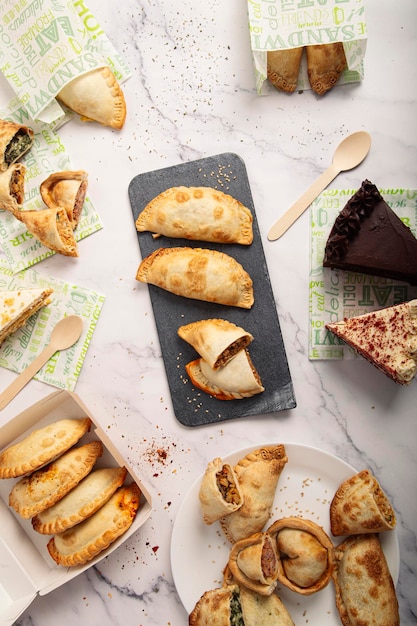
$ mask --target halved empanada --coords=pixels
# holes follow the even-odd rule
[[[297,48],[277,50],[267,52],[267,76],[272,85],[278,89],[291,93],[295,91],[298,81],[298,77],[303,51],[303,46]]]
[[[226,320],[220,319],[206,319],[187,324],[178,328],[178,335],[193,347],[211,368],[216,369],[225,365],[235,356],[238,351],[246,348],[253,339],[253,336],[242,328]]]
[[[26,227],[29,232],[34,236],[44,245],[50,249],[66,256],[77,257],[78,253],[77,243],[75,239],[70,221],[64,208],[60,207],[55,209],[49,208],[37,210],[19,210],[14,213],[15,217],[21,221]]]
[[[214,458],[208,465],[204,474],[199,491],[199,500],[204,522],[209,525],[238,509],[243,503],[243,498],[236,475],[231,465],[223,462],[221,458]]]
[[[335,536],[349,535],[367,533],[374,533],[391,530],[395,527],[396,523],[395,513],[387,497],[376,479],[369,470],[364,470],[342,482],[336,492],[330,506],[330,514],[331,532]]]
[[[62,533],[55,535],[47,544],[48,551],[57,564],[68,567],[85,564],[110,545],[120,536],[127,531],[133,522],[140,504],[140,490],[136,482],[131,485],[120,487],[108,501],[89,518]]]
[[[34,133],[32,129],[24,125],[0,119],[0,171],[5,171],[28,151],[31,147],[33,143]]]
[[[258,449],[249,453],[235,465],[234,469],[237,476],[244,501],[240,509],[224,517],[220,521],[221,526],[227,538],[232,543],[261,531],[266,523],[270,519],[271,511],[279,478],[284,467],[288,460],[284,444],[279,444]]]
[[[120,130],[124,124],[126,116],[126,105],[123,92],[116,78],[107,65],[93,70],[75,78],[58,93],[57,98],[69,108],[81,116],[82,121],[96,121],[104,125]]]
[[[236,243],[246,245],[251,244],[253,239],[252,224],[253,218],[249,209],[236,199],[229,195],[210,187],[189,187],[181,186],[168,189],[157,196],[145,207],[136,220],[136,227],[139,232],[150,231],[158,235],[164,235],[170,237],[221,243]]]
[[[312,88],[317,94],[322,95],[334,86],[347,66],[346,58],[342,41],[334,43],[312,45],[306,46],[306,51],[308,74],[309,81]]]
[[[109,500],[114,493],[123,483],[127,474],[126,468],[117,467],[113,468],[103,468],[92,471],[75,487],[65,496],[55,504],[41,512],[32,518],[32,526],[38,533],[50,535],[62,532],[89,517]]]
[[[248,309],[252,307],[254,301],[252,280],[249,275],[235,259],[225,253],[210,249],[183,247],[159,248],[149,255],[140,263],[136,275],[138,281],[154,285],[180,296],[205,301]]]
[[[56,209],[61,207],[65,209],[69,220],[73,229],[77,228],[83,206],[87,190],[88,182],[88,173],[82,170],[74,171],[67,170],[52,173],[48,178],[41,183],[40,188],[40,192],[43,200],[49,208]]]
[[[24,197],[24,187],[26,167],[20,163],[14,163],[5,171],[0,174],[0,209],[7,210],[11,212],[17,211],[23,203]]]
[[[185,368],[192,384],[206,393],[220,400],[237,400],[250,397],[263,392],[264,388],[259,375],[253,364],[248,351],[246,350],[241,350],[224,366],[217,369],[214,369],[201,358],[186,364]]]
[[[4,449],[0,454],[0,478],[9,478],[18,477],[36,470],[54,459],[74,445],[90,429],[91,421],[88,417],[77,419],[65,419],[59,420],[39,429],[34,430],[22,440]]]
[[[228,564],[228,571],[232,577],[234,582],[262,595],[269,595],[273,592],[277,585],[279,561],[275,543],[269,534],[264,532],[260,532],[238,541],[234,544],[230,552]]]
[[[21,478],[14,486],[9,495],[9,505],[24,518],[29,518],[53,505],[62,498],[84,478],[91,470],[96,460],[102,453],[103,447],[100,441],[94,441],[81,446],[72,448],[50,463],[26,477]]]

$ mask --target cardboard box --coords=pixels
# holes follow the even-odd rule
[[[8,505],[9,492],[18,479],[0,479],[0,625],[5,626],[12,625],[19,616],[31,603],[37,594],[44,595],[62,585],[101,560],[115,550],[144,524],[151,514],[151,496],[146,488],[118,452],[100,427],[95,423],[94,418],[79,398],[74,393],[59,391],[48,396],[19,414],[0,429],[0,450],[23,438],[33,430],[64,418],[78,418],[89,416],[93,424],[90,432],[81,439],[80,444],[98,438],[104,445],[103,455],[97,460],[95,468],[108,466],[124,466],[128,471],[126,482],[136,481],[142,493],[140,506],[134,521],[130,528],[110,546],[85,565],[68,568],[57,565],[49,555],[46,545],[51,536],[40,534],[33,530],[31,520],[25,520]]]

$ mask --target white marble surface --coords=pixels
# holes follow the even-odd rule
[[[333,453],[357,468],[370,467],[384,486],[397,512],[401,563],[398,593],[402,625],[416,624],[416,490],[417,456],[416,384],[402,389],[365,362],[309,362],[307,355],[308,323],[308,216],[304,214],[282,239],[272,244],[265,239],[268,228],[330,162],[333,149],[348,132],[365,129],[371,133],[373,142],[370,156],[358,169],[342,174],[333,186],[356,188],[365,176],[380,186],[416,187],[416,1],[368,0],[366,8],[369,36],[365,80],[356,86],[336,88],[322,99],[310,92],[288,96],[272,91],[262,98],[256,95],[249,42],[245,1],[234,0],[200,3],[189,0],[127,0],[117,3],[107,0],[88,0],[88,4],[133,70],[133,77],[123,85],[128,105],[127,123],[121,132],[73,121],[60,131],[75,166],[89,171],[89,192],[104,221],[105,229],[80,243],[80,261],[73,263],[58,255],[35,267],[38,271],[94,288],[107,296],[76,390],[153,492],[152,519],[118,551],[57,591],[36,599],[16,623],[22,626],[76,625],[179,626],[188,620],[174,586],[169,555],[172,525],[183,496],[210,459],[244,446],[268,440],[304,443]],[[127,192],[129,181],[138,173],[228,151],[238,153],[246,162],[298,404],[295,410],[191,429],[179,425],[173,412],[148,294],[133,278],[140,258]],[[36,400],[48,395],[54,389],[33,380],[0,415],[1,425]],[[16,377],[4,369],[0,376],[2,389]],[[157,448],[168,451],[165,462],[158,461]]]

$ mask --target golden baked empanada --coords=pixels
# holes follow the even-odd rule
[[[17,330],[25,325],[29,318],[37,312],[42,307],[48,305],[51,301],[52,288],[40,289],[18,289],[14,290],[0,291],[0,346],[6,338]],[[2,476],[2,468],[0,463],[0,479]]]
[[[298,77],[303,51],[303,47],[296,48],[277,50],[267,52],[267,76],[272,85],[278,89],[291,93],[295,91],[298,81]]]
[[[306,46],[306,51],[308,75],[309,81],[312,88],[317,94],[322,95],[334,86],[347,66],[346,58],[342,41],[334,43],[312,45]]]
[[[335,536],[349,535],[367,533],[376,533],[393,529],[397,523],[395,513],[387,497],[376,479],[369,470],[363,470],[343,482],[336,491],[330,506],[330,516],[331,532]]]
[[[95,121],[107,126],[120,130],[124,124],[126,116],[126,105],[123,92],[116,78],[107,65],[86,73],[73,79],[58,93],[57,98],[70,109],[81,116],[82,121]]]
[[[27,230],[39,240],[44,245],[50,249],[66,256],[77,257],[78,253],[77,243],[74,237],[72,227],[64,208],[60,207],[58,208],[48,208],[37,210],[19,210],[14,213],[15,217],[21,221],[26,226]]]
[[[263,392],[264,388],[259,375],[253,364],[248,351],[246,350],[240,350],[225,366],[215,369],[211,368],[202,358],[194,360],[185,366],[188,375],[193,385],[208,394],[220,400],[233,400],[247,398]]]
[[[24,196],[24,187],[26,167],[20,163],[14,163],[5,171],[0,173],[0,209],[7,210],[13,213],[16,210],[23,204]]]
[[[77,227],[81,214],[87,190],[88,182],[88,174],[83,170],[73,171],[72,170],[53,172],[48,178],[41,183],[40,188],[41,197],[45,203],[49,208],[56,209],[61,207],[65,209],[69,220],[73,229]]]
[[[140,490],[135,482],[127,486],[120,487],[108,501],[91,516],[82,522],[50,539],[47,545],[49,553],[56,563],[68,567],[84,564],[92,559],[111,544],[120,536],[127,531],[133,522],[140,504]]]
[[[268,446],[250,452],[234,466],[244,501],[240,509],[221,519],[220,524],[227,538],[232,543],[261,531],[266,523],[270,519],[271,511],[279,478],[284,467],[288,460],[284,444]]]
[[[114,493],[123,483],[127,474],[126,468],[117,467],[113,468],[103,468],[92,471],[75,487],[66,495],[56,503],[38,514],[32,518],[32,526],[38,533],[51,535],[62,532],[89,517],[109,500]]]
[[[210,249],[183,247],[159,248],[145,258],[139,265],[136,276],[138,281],[154,285],[180,296],[205,301],[248,309],[252,307],[254,301],[252,280],[249,275],[235,259],[225,253]]]
[[[88,417],[77,419],[62,419],[33,431],[22,440],[4,449],[0,454],[0,478],[10,478],[22,476],[38,469],[56,458],[75,444],[91,428],[91,421]]]
[[[198,321],[179,327],[178,334],[181,338],[191,345],[211,368],[216,369],[225,365],[235,356],[238,351],[246,348],[253,339],[253,336],[242,328],[224,319],[206,319]]]
[[[275,543],[269,534],[261,532],[237,541],[233,546],[230,552],[228,564],[228,569],[235,583],[239,585],[263,595],[270,595],[276,588],[278,576],[278,555]]]
[[[31,147],[33,143],[34,135],[32,128],[16,123],[0,119],[0,171],[5,171],[14,163],[24,155]]]
[[[136,227],[139,232],[150,231],[158,235],[164,235],[169,237],[220,243],[234,243],[248,245],[252,243],[253,239],[252,223],[254,219],[249,209],[236,199],[229,195],[210,187],[189,187],[181,186],[168,189],[152,199],[139,215],[136,221]]]
[[[84,478],[91,470],[98,457],[102,455],[103,447],[100,441],[93,441],[78,447],[72,448],[47,465],[20,479],[14,486],[9,495],[9,505],[25,519],[32,517],[54,504],[62,498]]]
[[[199,500],[204,522],[209,525],[218,520],[225,515],[237,510],[243,503],[243,499],[237,478],[231,465],[223,462],[221,458],[216,458],[208,463],[206,470],[203,476],[199,491]]]
[[[354,535],[348,538],[335,548],[335,563],[334,580],[336,595],[336,604],[343,626],[399,626],[400,622],[398,604],[394,585],[379,538],[373,533],[363,535]]]

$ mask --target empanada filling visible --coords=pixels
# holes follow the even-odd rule
[[[245,626],[240,599],[239,591],[233,591],[231,595],[230,602],[230,626]]]
[[[271,539],[269,537],[265,537],[265,540],[262,547],[261,560],[261,566],[263,574],[266,580],[270,580],[274,578],[277,570],[277,562],[274,549],[272,543]]]
[[[252,339],[251,335],[247,335],[239,338],[230,344],[222,353],[215,363],[214,368],[222,367],[228,363],[240,350],[244,349],[248,346]]]
[[[27,151],[30,146],[32,142],[31,138],[23,129],[19,129],[10,141],[7,146],[5,150],[4,156],[4,160],[8,167],[18,159],[22,155]]]
[[[80,217],[84,202],[86,194],[88,181],[84,180],[81,182],[75,199],[73,211],[73,219],[76,224],[78,223]]]
[[[22,191],[22,183],[21,185],[22,178],[22,174],[20,170],[16,170],[12,172],[10,182],[10,193],[12,197],[16,199],[17,204],[22,205],[24,198]]]
[[[241,502],[241,498],[232,474],[231,467],[225,464],[222,467],[220,471],[216,473],[216,477],[217,485],[221,494],[222,498],[229,504],[234,504],[239,505]]]
[[[394,511],[391,506],[389,501],[380,487],[379,484],[375,483],[373,492],[373,496],[378,507],[381,513],[386,521],[391,526],[395,523],[396,517]]]

